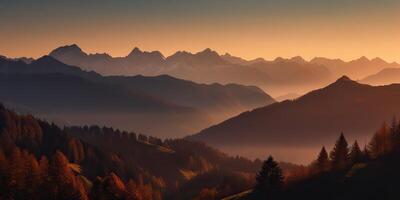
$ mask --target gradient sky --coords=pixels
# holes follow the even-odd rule
[[[249,59],[259,57],[270,59],[278,56],[290,57],[299,55],[309,59],[315,56],[349,59],[357,58],[364,55],[370,58],[379,56],[389,61],[400,61],[400,0],[394,0],[198,0],[37,0],[0,0],[0,54],[12,57],[26,56],[31,57],[38,57],[61,45],[76,43],[89,53],[106,52],[114,56],[126,56],[136,45],[144,50],[159,50],[167,56],[178,50],[199,51],[208,47],[222,53],[228,52]]]

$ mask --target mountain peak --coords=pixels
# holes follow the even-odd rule
[[[71,45],[67,45],[59,47],[52,51],[49,55],[51,56],[55,56],[63,54],[70,54],[83,55],[87,55],[82,50],[77,44],[73,44]]]
[[[388,63],[384,60],[379,57],[376,57],[374,58],[370,61],[378,65],[387,65]]]
[[[355,81],[351,79],[348,76],[344,75],[338,79],[333,83],[329,86],[340,86],[338,87],[347,86],[359,85],[360,84]]]
[[[361,61],[366,62],[370,61],[367,57],[363,56],[361,56],[361,57],[357,59],[357,61]]]
[[[32,64],[36,64],[45,65],[43,64],[49,65],[56,64],[60,64],[61,62],[50,56],[44,55],[46,56],[43,56],[32,62]],[[64,65],[63,62],[62,64]]]
[[[344,75],[338,79],[337,80],[336,82],[343,82],[352,81],[348,76]]]
[[[82,51],[82,50],[77,44],[73,44],[71,45],[66,45],[58,48],[56,49],[60,49],[72,51]]]
[[[286,60],[284,58],[280,57],[276,57],[274,60],[274,62],[283,62]]]
[[[209,48],[208,48],[204,50],[195,54],[195,56],[197,56],[201,59],[205,59],[211,61],[218,62],[222,61],[222,59],[218,53]]]
[[[215,51],[209,48],[207,48],[202,51],[197,53],[197,55],[202,55],[213,56],[217,56],[219,57],[218,53]]]
[[[300,56],[294,56],[296,57],[292,57],[290,60],[297,63],[303,63],[307,62],[305,59]]]
[[[128,57],[132,56],[136,56],[139,55],[143,53],[138,47],[136,47],[129,53]]]

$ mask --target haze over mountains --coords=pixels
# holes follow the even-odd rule
[[[360,82],[373,85],[386,85],[394,83],[400,83],[400,68],[386,68],[382,70],[375,74],[370,75],[360,80]]]
[[[28,64],[19,60],[15,60],[0,58],[0,99],[7,104],[39,115],[43,117],[68,124],[96,124],[112,126],[128,130],[137,130],[141,132],[148,132],[159,137],[177,137],[201,129],[238,113],[274,102],[272,98],[256,87],[252,86],[243,86],[235,84],[225,85],[215,84],[211,85],[199,84],[189,81],[177,79],[166,75],[154,77],[134,76],[113,76],[105,77],[95,72],[84,71],[77,67],[67,65],[49,56],[45,56]]]
[[[316,152],[323,145],[329,144],[329,141],[335,138],[343,131],[350,140],[357,138],[362,144],[365,138],[369,138],[384,120],[389,121],[395,116],[400,116],[400,83],[386,86],[371,86],[358,83],[346,77],[342,77],[335,82],[323,88],[311,92],[295,100],[277,103],[244,113],[204,130],[189,138],[195,140],[202,141],[233,154],[240,153],[245,156],[261,156],[253,152],[270,152],[281,159],[302,162],[309,162],[311,149],[316,148]]]
[[[158,51],[148,52],[135,48],[126,57],[112,57],[107,54],[87,54],[76,44],[60,47],[52,51],[49,55],[67,64],[78,66],[86,70],[93,70],[105,75],[136,75],[140,74],[150,76],[166,74],[176,77],[201,83],[235,83],[247,85],[255,85],[263,89],[269,94],[273,96],[280,96],[292,93],[302,94],[313,89],[316,89],[333,81],[343,75],[346,75],[354,79],[360,79],[388,67],[399,67],[400,65],[396,63],[389,63],[379,58],[370,60],[364,57],[348,62],[338,59],[332,59],[317,57],[308,62],[299,56],[288,59],[278,57],[275,60],[269,61],[259,58],[250,61],[228,54],[220,55],[216,52],[210,49],[195,53],[180,51],[170,56],[166,57]]]
[[[221,55],[210,49],[195,53],[180,51],[166,58],[158,51],[144,52],[135,47],[127,57],[112,57],[107,54],[88,54],[75,44],[54,49],[50,54],[37,60],[1,58],[0,63],[0,81],[8,87],[2,87],[1,100],[17,109],[40,114],[44,117],[68,124],[96,124],[105,125],[152,134],[159,137],[180,137],[205,129],[191,138],[204,141],[233,154],[239,154],[247,156],[263,156],[263,152],[272,152],[283,160],[292,160],[293,142],[300,140],[302,148],[297,149],[300,156],[296,156],[298,162],[308,161],[309,152],[315,152],[314,144],[318,149],[323,141],[330,141],[343,131],[351,138],[360,137],[366,138],[375,127],[384,119],[393,117],[396,113],[386,113],[398,107],[378,98],[374,103],[377,89],[364,89],[374,87],[359,84],[346,77],[341,78],[327,87],[298,98],[303,92],[324,86],[334,82],[333,78],[343,73],[359,79],[367,74],[382,71],[375,76],[385,74],[394,76],[391,81],[397,78],[389,70],[397,71],[398,63],[389,63],[377,58],[370,60],[364,57],[348,62],[337,59],[330,59],[318,57],[308,61],[299,56],[288,59],[278,57],[272,61],[261,59],[247,60],[227,54]],[[391,95],[398,95],[394,90],[388,93],[382,92],[386,100]],[[374,117],[363,116],[366,109],[374,113]],[[268,95],[269,91],[278,96],[278,103]],[[242,148],[238,152],[237,145],[248,145],[250,149]],[[313,143],[320,133],[323,140]],[[362,83],[372,83],[371,78],[366,78]],[[171,76],[184,78],[192,81],[186,81]],[[387,110],[379,107],[388,104]],[[267,94],[256,86],[263,87]],[[229,118],[245,111],[237,117]],[[254,86],[244,86],[239,83]],[[218,125],[204,129],[214,124]],[[299,138],[291,136],[298,134]]]
[[[378,57],[371,60],[363,56],[358,59],[347,62],[340,59],[330,59],[321,57],[317,57],[311,60],[310,63],[314,63],[326,66],[331,72],[333,76],[337,76],[346,75],[356,80],[378,72],[383,69],[387,68],[400,67],[400,65],[395,62],[389,63]]]

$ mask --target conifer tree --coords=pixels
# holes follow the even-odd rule
[[[328,155],[326,150],[324,146],[323,146],[318,156],[316,164],[319,171],[327,171],[330,167],[330,163]]]
[[[348,144],[342,132],[340,136],[337,140],[333,149],[330,153],[331,163],[332,161],[332,167],[336,169],[340,169],[346,166],[347,166],[349,159],[349,153]]]
[[[367,146],[368,145],[365,145],[363,150],[362,153],[363,157],[363,161],[367,161],[370,160],[371,156],[370,157],[370,152]]]
[[[278,165],[278,163],[271,157],[273,156],[269,156],[269,158],[263,163],[261,171],[257,174],[256,178],[257,184],[256,183],[255,193],[262,198],[271,199],[276,198],[278,194],[281,190],[283,185],[283,178],[282,171]]]
[[[350,158],[350,161],[353,163],[361,162],[363,160],[363,156],[360,148],[358,144],[357,139],[353,144],[351,148],[350,155],[349,154]]]

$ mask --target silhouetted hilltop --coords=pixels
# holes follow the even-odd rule
[[[352,80],[345,76],[335,82],[321,89],[313,91],[303,96],[292,101],[285,101],[244,113],[202,131],[188,138],[195,140],[203,141],[216,147],[233,146],[237,145],[240,146],[266,146],[271,145],[291,147],[311,146],[317,143],[323,144],[342,131],[351,138],[356,137],[360,139],[367,137],[374,132],[374,128],[378,126],[384,120],[388,120],[395,116],[400,116],[400,105],[396,102],[400,102],[400,85],[395,85],[376,87],[360,84]],[[302,156],[298,152],[297,156]]]

